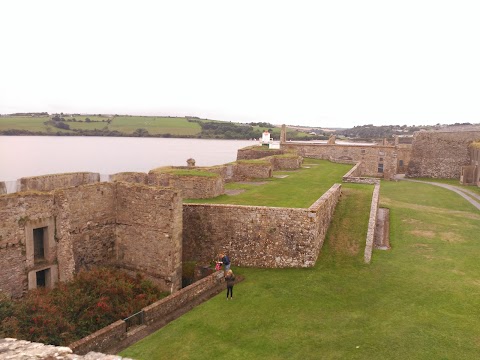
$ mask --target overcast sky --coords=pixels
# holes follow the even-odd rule
[[[87,1],[13,0],[0,2],[0,114],[31,111],[191,116],[238,122],[265,122],[326,127],[348,127],[367,124],[415,125],[463,122],[480,123],[480,1],[367,0],[293,1],[213,1],[205,0],[183,1]]]

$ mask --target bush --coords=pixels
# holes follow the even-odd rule
[[[118,270],[101,268],[79,273],[72,282],[59,284],[53,290],[39,289],[30,291],[24,299],[14,302],[1,299],[0,312],[0,337],[14,337],[27,340],[57,345],[65,345],[82,338],[118,320],[123,319],[167,295],[152,283],[139,275],[133,278]]]

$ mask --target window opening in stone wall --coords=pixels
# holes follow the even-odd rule
[[[385,160],[382,158],[383,157],[379,158],[379,162],[383,162]]]
[[[34,262],[42,261],[45,260],[45,239],[46,227],[42,227],[42,228],[33,229],[34,251]]]
[[[384,171],[383,167],[383,163],[379,163],[378,166],[378,173],[383,173],[383,169]]]
[[[385,152],[381,151],[379,151],[379,156],[384,156],[385,154]]]
[[[405,166],[403,164],[403,160],[399,160],[399,166],[401,167]]]
[[[36,272],[36,287],[46,287],[46,283],[47,273],[49,270],[50,269],[46,269],[44,270],[43,270]]]

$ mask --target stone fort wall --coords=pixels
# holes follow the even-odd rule
[[[266,267],[309,267],[314,265],[321,247],[337,202],[341,192],[341,184],[336,184],[308,209],[264,207],[258,206],[242,206],[211,204],[183,204],[183,261],[193,260],[208,263],[214,259],[219,252],[227,251],[236,265],[243,266]]]
[[[480,140],[480,131],[439,132],[433,131],[418,132],[414,134],[411,158],[406,174],[407,177],[417,177],[446,178],[459,179],[461,174],[461,167],[470,164],[470,156],[468,146],[472,142]]]
[[[48,270],[48,285],[53,286],[56,280],[69,281],[78,270],[97,265],[115,265],[129,270],[143,272],[158,283],[166,291],[174,291],[180,288],[181,284],[182,205],[180,196],[173,190],[135,184],[117,183],[96,183],[48,192],[23,192],[0,196],[0,264],[2,271],[0,278],[0,290],[15,297],[21,296],[29,289],[36,287],[36,277],[39,271]],[[44,235],[45,257],[35,260],[33,240],[35,229],[45,229]]]

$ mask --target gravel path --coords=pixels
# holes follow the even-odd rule
[[[428,184],[437,186],[445,188],[454,192],[458,194],[468,201],[480,211],[480,195],[464,188],[459,187],[451,185],[435,182],[422,181],[418,180],[408,179],[403,176],[396,175],[396,180],[408,181]]]

